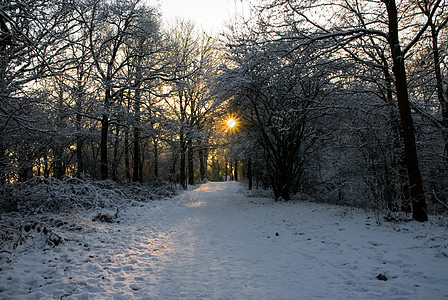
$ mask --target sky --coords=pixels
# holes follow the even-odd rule
[[[172,22],[177,18],[181,18],[194,21],[199,27],[208,32],[219,33],[224,27],[227,21],[234,18],[236,14],[241,15],[242,12],[247,14],[249,10],[248,0],[158,0],[157,2],[161,5],[162,19],[168,22]]]

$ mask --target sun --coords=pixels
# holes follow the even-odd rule
[[[236,126],[236,122],[234,118],[231,118],[226,121],[227,127],[232,128],[234,128]]]

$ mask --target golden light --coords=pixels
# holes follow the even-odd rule
[[[227,127],[232,128],[236,126],[236,122],[235,119],[231,118],[226,121],[227,125]]]

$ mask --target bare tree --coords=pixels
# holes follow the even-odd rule
[[[222,95],[232,98],[233,108],[246,120],[245,129],[252,131],[257,144],[260,148],[275,198],[288,200],[304,186],[305,178],[304,174],[309,157],[317,138],[317,130],[315,121],[326,112],[323,102],[330,86],[330,79],[333,68],[325,56],[315,61],[316,65],[321,64],[319,69],[309,62],[308,58],[315,49],[313,44],[305,53],[292,52],[294,44],[286,40],[270,41],[261,30],[256,34],[245,36],[238,33],[229,41],[232,63],[235,67],[227,69],[220,78],[220,87]]]
[[[295,40],[299,41],[298,51],[317,41],[331,41],[330,47],[324,47],[321,51],[325,52],[338,50],[367,36],[384,39],[388,42],[397,102],[399,110],[404,151],[404,159],[410,186],[410,196],[413,206],[413,218],[419,221],[427,221],[426,204],[416,146],[415,137],[415,131],[411,112],[406,75],[405,62],[406,54],[418,41],[429,25],[428,21],[420,27],[414,37],[405,36],[409,41],[406,46],[402,47],[403,42],[399,35],[400,29],[399,19],[406,11],[405,6],[402,11],[397,8],[395,1],[391,1],[362,3],[357,1],[340,1],[329,4],[324,1],[306,2],[305,1],[274,1],[265,7],[270,10],[280,9],[287,14],[287,18],[279,21],[284,24],[284,20],[296,29]],[[319,11],[328,13],[331,18],[326,24],[319,17]],[[352,22],[345,24],[339,23],[341,19],[350,20],[360,20],[358,16],[363,16],[364,23]],[[278,25],[272,24],[271,28],[278,28]]]
[[[100,145],[101,163],[101,178],[105,179],[109,177],[108,142],[109,127],[111,123],[112,111],[111,109],[115,101],[122,91],[126,84],[122,82],[121,73],[126,66],[129,65],[133,58],[141,54],[137,51],[124,51],[134,38],[134,35],[138,35],[140,30],[139,22],[142,21],[142,17],[148,14],[148,9],[137,0],[127,0],[110,2],[101,0],[88,0],[81,3],[77,2],[73,4],[78,13],[80,26],[87,33],[88,39],[88,47],[92,61],[96,71],[96,75],[99,81],[103,91],[103,106],[101,112],[101,141]]]
[[[65,3],[60,1],[0,1],[0,136],[0,163],[1,183],[13,178],[6,179],[6,174],[15,169],[23,180],[32,175],[32,168],[45,147],[41,142],[48,141],[47,138],[53,133],[52,128],[48,128],[42,114],[37,113],[45,101],[44,94],[34,93],[29,87],[33,82],[49,76],[54,76],[56,71],[55,62],[67,44],[63,42],[70,28],[70,12],[67,8]],[[39,146],[34,149],[19,149],[25,138],[38,141]],[[19,156],[13,160],[7,156],[12,153]],[[19,154],[24,151],[29,153]]]
[[[198,141],[202,141],[204,134],[204,126],[210,114],[216,107],[216,101],[208,95],[208,88],[206,85],[207,76],[211,74],[217,62],[217,52],[216,41],[208,35],[199,33],[195,28],[193,23],[186,21],[178,21],[174,28],[169,34],[173,46],[172,58],[175,62],[174,75],[176,79],[171,86],[171,96],[165,98],[167,106],[171,108],[168,116],[174,119],[178,143],[178,148],[180,159],[180,176],[179,180],[183,188],[187,188],[187,183],[194,184],[194,154],[198,148],[194,146]]]

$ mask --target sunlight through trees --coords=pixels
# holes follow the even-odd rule
[[[353,0],[307,2],[299,0],[281,1],[265,0],[252,7],[252,17],[247,20],[236,20],[218,36],[209,36],[189,20],[179,20],[164,27],[159,9],[139,0],[119,0],[44,1],[19,0],[2,2],[0,17],[0,169],[2,186],[35,177],[87,177],[100,180],[144,182],[159,178],[184,187],[208,180],[238,180],[270,190],[277,201],[311,197],[325,201],[368,206],[388,213],[412,213],[415,220],[426,221],[428,212],[446,211],[448,194],[448,126],[447,23],[448,5],[446,0],[393,2],[377,0],[363,3]]]

